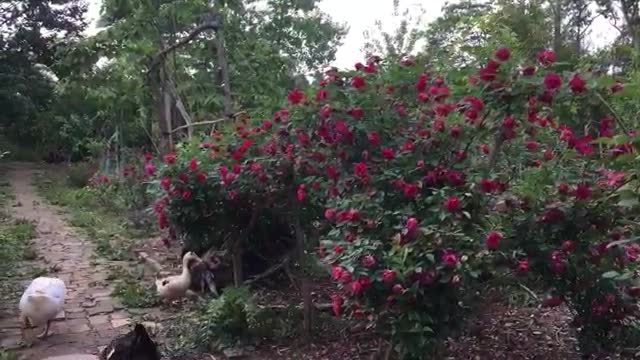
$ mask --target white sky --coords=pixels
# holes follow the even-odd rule
[[[361,48],[364,42],[363,32],[373,26],[376,20],[381,20],[385,29],[391,30],[395,28],[397,19],[392,16],[393,6],[393,0],[322,0],[319,6],[322,10],[330,15],[334,21],[348,24],[350,31],[344,39],[342,47],[338,49],[336,59],[332,65],[342,68],[350,68],[357,62],[362,60]],[[592,47],[600,47],[612,41],[618,33],[604,18],[597,18],[593,25],[590,40]],[[440,15],[442,7],[447,0],[400,0],[400,10],[421,5],[426,11],[422,21],[426,23],[431,22]],[[93,25],[99,14],[101,0],[89,0],[90,5],[87,16]],[[92,34],[93,26],[88,32]]]

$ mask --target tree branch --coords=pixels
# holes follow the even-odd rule
[[[157,67],[167,54],[189,43],[190,42],[203,32],[207,30],[212,30],[217,31],[220,27],[220,21],[217,19],[212,19],[207,22],[194,28],[187,36],[175,43],[170,46],[159,51],[153,58],[150,64],[149,68],[148,73],[150,73]]]

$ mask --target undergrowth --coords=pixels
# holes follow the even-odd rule
[[[228,288],[219,298],[197,303],[190,311],[182,312],[178,317],[168,328],[168,336],[164,351],[169,358],[221,351],[227,349],[250,348],[266,341],[270,343],[279,342],[290,344],[299,334],[302,315],[301,310],[295,303],[283,307],[261,304],[256,296],[251,294],[249,288]],[[326,313],[317,313],[313,331],[316,335],[343,331],[348,328],[344,319],[338,319]]]

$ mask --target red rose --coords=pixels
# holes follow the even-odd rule
[[[339,173],[335,166],[333,165],[327,165],[326,168],[326,173],[328,178],[334,180],[336,180],[338,177]]]
[[[554,154],[552,150],[550,149],[546,149],[543,154],[543,156],[546,161],[550,161],[554,159]]]
[[[460,200],[456,197],[455,196],[451,196],[444,201],[443,205],[446,210],[452,213],[456,212],[460,210],[461,204]]]
[[[381,150],[381,154],[383,158],[389,160],[394,158],[395,156],[394,150],[393,149],[389,147],[386,147]]]
[[[361,162],[357,162],[359,163],[354,163],[354,173],[360,178],[364,178],[368,177],[368,173],[366,164]]]
[[[364,111],[362,108],[358,107],[355,107],[348,110],[348,114],[354,118],[355,119],[361,119],[364,115]]]
[[[591,196],[592,192],[588,184],[583,183],[577,185],[575,190],[574,195],[576,199],[583,200],[587,199]]]
[[[332,221],[335,219],[335,214],[336,214],[334,209],[328,208],[330,209],[326,209],[325,208],[324,215],[327,220]]]
[[[453,267],[457,265],[458,261],[458,257],[454,250],[445,250],[442,255],[442,261],[445,265],[449,267]]]
[[[482,178],[480,181],[480,187],[482,191],[486,193],[490,193],[496,190],[497,188],[497,184],[495,180],[486,178]]]
[[[528,259],[524,259],[519,261],[517,267],[517,271],[522,274],[527,273],[529,270],[529,263]]]
[[[328,92],[327,89],[323,88],[319,88],[316,94],[316,100],[320,102],[326,100],[328,96]]]
[[[304,184],[300,184],[297,189],[296,194],[297,200],[301,202],[305,199],[306,195],[305,190],[305,186]]]
[[[574,74],[574,75],[569,82],[569,86],[573,93],[578,94],[583,92],[586,88],[586,83],[584,79],[578,74]]]
[[[151,163],[147,163],[144,165],[144,169],[145,175],[150,176],[154,176],[156,172],[156,167]]]
[[[497,69],[493,68],[485,67],[481,69],[480,70],[478,74],[480,79],[486,82],[489,82],[495,80],[497,75]]]
[[[345,234],[345,241],[350,242],[350,243],[354,241],[356,237],[356,236],[353,232],[349,231]]]
[[[196,176],[196,180],[201,183],[205,182],[207,177],[205,173],[201,171],[199,172],[198,172]]]
[[[485,144],[481,144],[477,146],[481,152],[486,155],[490,154],[490,149],[489,145]]]
[[[421,73],[419,76],[418,80],[416,82],[415,87],[417,92],[420,93],[425,91],[426,89],[428,79],[428,75],[424,73]]]
[[[377,65],[373,62],[368,62],[364,69],[364,72],[367,73],[375,73],[377,69],[376,66]]]
[[[550,259],[551,257],[551,262],[550,264],[552,271],[559,274],[564,272],[566,268],[566,260],[564,255],[561,251],[555,250],[551,253]]]
[[[608,117],[605,117],[599,121],[599,135],[602,137],[612,137],[614,134],[613,130],[614,120]]]
[[[535,141],[531,140],[526,140],[525,143],[526,148],[530,151],[534,151],[538,150],[539,146],[539,143]]]
[[[190,199],[192,195],[192,191],[189,189],[185,189],[187,190],[183,190],[181,194],[181,198],[184,200],[186,200]]]
[[[361,63],[359,62],[355,64],[356,71],[357,70],[362,70],[364,67],[365,66]]]
[[[333,250],[336,255],[338,255],[342,253],[343,252],[343,248],[338,244],[334,246]]]
[[[462,131],[461,127],[458,125],[453,125],[450,130],[450,134],[453,138],[457,138],[461,135]]]
[[[501,47],[495,51],[495,58],[499,61],[503,62],[507,61],[510,57],[511,56],[511,52],[508,48],[504,47]]]
[[[334,280],[339,280],[342,276],[342,275],[346,270],[339,266],[335,266],[334,264],[331,269],[331,275]]]
[[[327,118],[331,116],[332,109],[330,105],[328,103],[321,108],[319,112],[322,117]]]
[[[378,133],[376,131],[372,131],[367,134],[367,137],[370,143],[375,146],[379,145],[380,141],[380,137]]]
[[[529,65],[522,68],[522,75],[525,76],[532,76],[534,75],[536,71],[536,67],[531,65]]]
[[[170,178],[166,177],[163,177],[160,182],[160,185],[164,190],[168,191],[170,187],[171,182]]]
[[[404,289],[402,285],[400,284],[395,284],[392,288],[392,292],[397,295],[402,294],[404,291]]]
[[[198,166],[198,162],[196,158],[192,158],[194,159],[191,159],[188,166],[190,170],[194,171],[197,170]]]
[[[558,193],[562,195],[567,195],[569,192],[569,185],[562,183],[558,185],[557,190],[558,188]]]
[[[269,130],[271,128],[272,124],[270,120],[263,120],[261,125],[263,130]]]
[[[170,165],[175,163],[176,161],[176,154],[174,153],[169,153],[164,156],[164,161],[165,163]]]
[[[503,236],[500,232],[492,231],[486,236],[485,241],[485,243],[488,249],[494,250],[498,248],[500,242],[503,238]]]
[[[371,255],[367,255],[363,257],[361,261],[362,265],[367,268],[372,268],[374,265],[375,267],[376,262],[375,258]]]
[[[539,52],[537,58],[540,64],[544,66],[549,66],[556,62],[556,53],[552,50],[546,49]]]
[[[575,241],[570,240],[566,240],[562,242],[562,249],[566,252],[570,252],[574,249],[576,244]]]
[[[417,227],[419,223],[419,221],[414,217],[410,217],[407,221],[405,225],[406,229],[410,231],[414,231]]]
[[[550,91],[557,90],[562,84],[562,78],[557,74],[552,72],[547,74],[544,78],[544,85],[546,89]]]
[[[389,286],[396,282],[396,274],[394,270],[386,269],[382,272],[382,282]]]
[[[304,93],[298,89],[296,88],[288,92],[288,100],[290,103],[295,105],[301,103],[304,99]]]
[[[418,101],[424,103],[428,102],[430,98],[429,94],[423,92],[419,92],[421,93],[418,93]]]
[[[445,122],[441,120],[434,120],[432,124],[432,128],[436,131],[440,132],[444,132],[445,128]]]
[[[353,87],[357,89],[361,89],[365,87],[366,84],[365,79],[364,77],[358,76],[354,76],[351,81]]]
[[[365,289],[364,288],[363,284],[358,280],[351,282],[350,287],[350,288],[352,295],[357,296],[363,293]]]

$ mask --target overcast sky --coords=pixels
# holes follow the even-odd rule
[[[333,65],[340,67],[350,67],[357,62],[362,60],[361,48],[364,41],[363,32],[371,28],[377,19],[381,20],[385,28],[392,30],[397,26],[396,19],[392,16],[393,0],[322,0],[319,7],[336,21],[347,24],[350,30],[337,54]],[[411,9],[421,5],[425,8],[426,12],[422,22],[427,23],[440,16],[442,6],[447,0],[400,0],[401,9],[407,8]],[[594,23],[590,40],[592,46],[599,47],[608,43],[616,37],[616,31],[604,18],[598,18]],[[88,16],[92,24],[97,18],[99,13],[101,0],[90,0],[90,6]]]

